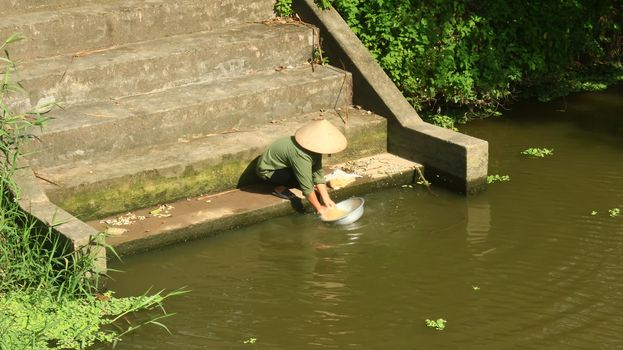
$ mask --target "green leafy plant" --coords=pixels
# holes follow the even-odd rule
[[[496,182],[506,182],[510,181],[510,176],[508,175],[501,175],[495,174],[493,175],[488,175],[487,178],[487,183],[490,184]]]
[[[12,82],[11,75],[16,67],[7,55],[0,60],[0,67],[2,71],[2,84],[0,88],[0,151],[2,155],[0,163],[0,253],[0,292],[20,290],[46,290],[58,299],[63,295],[89,294],[94,291],[96,282],[84,276],[93,275],[91,249],[67,252],[67,247],[58,236],[53,235],[53,227],[41,227],[36,220],[19,208],[19,189],[13,179],[21,154],[21,145],[30,138],[30,129],[35,126],[41,126],[47,119],[37,112],[13,113],[8,101],[11,94],[22,92],[21,88]],[[21,35],[13,34],[0,46],[0,50],[6,51],[6,46],[22,39]],[[40,110],[39,106],[34,110]]]
[[[19,113],[13,113],[8,102],[10,96],[17,93],[23,93],[22,88],[17,84],[13,83],[11,77],[15,70],[15,65],[7,53],[6,57],[0,57],[0,69],[2,76],[2,81],[0,87],[0,151],[2,155],[0,166],[2,166],[2,174],[5,185],[11,185],[9,178],[12,176],[16,160],[20,155],[20,150],[19,145],[30,137],[29,130],[34,126],[40,126],[45,122],[46,118],[41,115],[38,110],[42,109],[40,105],[31,112]],[[22,34],[16,33],[7,38],[0,46],[0,52],[6,52],[7,46],[23,39]]]
[[[292,0],[276,0],[274,8],[274,11],[277,16],[286,17],[290,17],[293,13],[292,4]]]
[[[167,330],[166,326],[160,323],[160,319],[172,315],[165,312],[156,317],[146,316],[140,317],[133,313],[139,310],[150,310],[162,307],[162,303],[166,298],[181,293],[179,290],[165,295],[161,292],[150,295],[144,295],[136,297],[117,298],[110,292],[100,295],[96,294],[79,297],[65,297],[59,300],[50,297],[50,294],[44,291],[15,291],[0,296],[0,329],[4,330],[0,342],[0,348],[5,349],[84,349],[98,342],[115,344],[127,333],[147,324],[155,324]]]
[[[548,156],[550,156],[554,154],[554,149],[540,148],[529,148],[525,150],[520,153],[526,155],[533,157],[538,157],[542,158]]]
[[[294,13],[292,6],[292,0],[275,0],[274,12],[279,16],[285,17],[292,16]],[[315,4],[321,9],[325,10],[331,8],[331,0],[315,0]]]
[[[445,329],[445,326],[447,322],[445,319],[440,318],[436,320],[426,319],[425,322],[428,327],[433,328],[440,331]]]
[[[335,8],[414,107],[427,114],[447,116],[459,122],[469,119],[500,115],[498,108],[519,96],[535,96],[543,101],[578,91],[601,89],[623,79],[623,32],[620,24],[621,12],[618,0],[606,0],[598,2],[588,0],[568,1],[546,0],[527,4],[502,0],[490,0],[484,7],[471,0],[428,1],[419,0],[314,0],[320,9]],[[292,0],[276,0],[275,13],[281,16],[292,16]],[[444,119],[431,120],[434,124],[451,128],[455,126]]]
[[[433,114],[448,115],[457,120],[498,115],[498,107],[519,95],[536,95],[544,99],[562,96],[574,91],[599,88],[615,82],[622,77],[623,35],[620,23],[621,14],[620,3],[616,0],[596,2],[587,0],[569,1],[546,0],[532,3],[491,0],[484,6],[474,1],[464,0],[432,1],[412,0],[331,0],[333,5],[414,107]],[[457,109],[464,113],[451,113]]]
[[[455,131],[458,131],[458,128],[455,126],[457,122],[457,120],[447,115],[442,115],[434,114],[436,115],[429,116],[425,118],[426,121],[432,124],[448,129]]]
[[[330,0],[315,0],[316,5],[321,9],[326,10],[331,8],[332,7],[331,2]]]
[[[248,339],[243,341],[244,344],[255,344],[257,340],[257,339],[252,337]]]
[[[325,56],[323,51],[319,46],[315,46],[312,50],[312,57],[311,59],[312,63],[322,65],[329,64],[329,58]]]

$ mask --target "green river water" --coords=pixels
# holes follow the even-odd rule
[[[149,325],[124,338],[116,349],[571,349],[623,349],[623,90],[622,86],[601,93],[586,93],[549,103],[523,102],[515,105],[500,118],[491,118],[461,127],[461,132],[487,140],[490,148],[489,174],[510,175],[510,181],[491,184],[485,193],[467,198],[438,188],[397,188],[366,194],[365,215],[349,227],[326,226],[313,215],[290,215],[213,237],[126,258],[110,266],[126,272],[112,274],[115,280],[108,284],[120,296],[140,294],[148,290],[175,289],[186,285],[192,292],[166,301],[166,310],[177,314],[163,321],[173,334]],[[530,147],[554,148],[554,156],[532,159],[519,153]],[[439,331],[426,326],[425,319],[447,319],[446,329]],[[612,218],[609,211],[617,207],[622,213]]]

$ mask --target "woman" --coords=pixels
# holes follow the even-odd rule
[[[326,119],[311,121],[297,130],[294,135],[278,139],[263,152],[258,161],[256,171],[261,178],[268,181],[275,186],[273,194],[281,198],[290,199],[293,195],[288,188],[293,187],[300,188],[306,198],[318,213],[322,215],[329,207],[336,206],[327,191],[322,168],[322,155],[337,153],[345,149],[347,145],[347,141],[344,135]]]

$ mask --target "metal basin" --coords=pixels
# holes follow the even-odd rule
[[[336,204],[337,208],[344,212],[344,214],[339,216],[328,219],[321,216],[321,220],[328,223],[332,223],[342,225],[350,224],[356,221],[363,215],[364,211],[364,199],[360,197],[353,197],[346,200],[340,202]]]

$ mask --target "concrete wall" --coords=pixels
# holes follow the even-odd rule
[[[294,11],[304,20],[319,27],[323,48],[327,53],[331,64],[352,73],[353,81],[353,102],[388,118],[388,151],[424,165],[428,180],[464,193],[476,193],[486,188],[486,179],[488,167],[488,142],[479,139],[423,122],[416,112],[341,17],[335,9],[321,10],[315,5],[313,0],[293,0]]]
[[[99,274],[105,274],[107,269],[106,256],[106,250],[102,244],[105,237],[93,228],[57,206],[51,202],[43,191],[30,167],[26,166],[17,170],[14,177],[17,184],[21,191],[18,195],[20,208],[32,216],[45,228],[50,227],[63,239],[70,249],[75,251],[82,250],[92,255],[95,259],[95,272]]]

